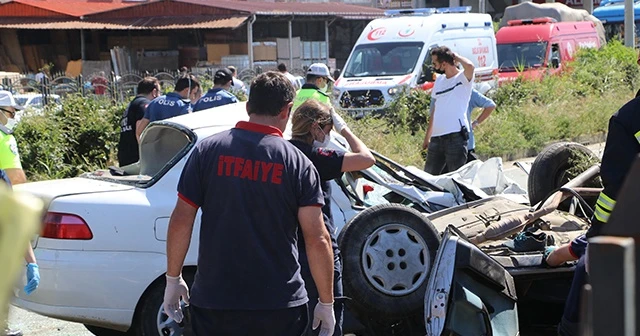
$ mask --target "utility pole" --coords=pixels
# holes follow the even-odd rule
[[[633,48],[635,47],[634,10],[634,0],[625,0],[624,15],[624,38],[625,46]]]

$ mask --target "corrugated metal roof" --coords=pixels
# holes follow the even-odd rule
[[[118,19],[98,22],[94,21],[72,20],[58,20],[52,19],[48,20],[38,19],[10,18],[5,18],[0,21],[0,28],[27,29],[88,29],[133,30],[156,29],[195,29],[199,28],[210,29],[237,28],[245,22],[248,17],[244,16],[242,17],[220,18],[215,19],[198,17],[162,17],[131,19]]]
[[[81,0],[12,0],[16,3],[20,3],[31,6],[48,10],[59,13],[76,17],[103,12],[140,5],[161,0],[150,0],[143,2],[136,2],[121,0],[105,0],[101,1]]]
[[[384,16],[384,11],[376,8],[352,5],[336,2],[319,3],[301,2],[253,2],[243,1],[221,0],[212,1],[210,0],[172,0],[178,2],[182,2],[241,11],[244,11],[259,15],[279,15],[324,16],[359,17],[380,17]]]

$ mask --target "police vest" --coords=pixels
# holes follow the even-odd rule
[[[329,96],[327,94],[315,89],[308,88],[302,89],[298,91],[293,103],[292,111],[295,111],[301,104],[310,99],[314,99],[322,103],[329,105],[331,105],[331,101]]]

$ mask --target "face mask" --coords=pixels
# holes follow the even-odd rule
[[[438,74],[444,74],[445,72],[444,70],[440,69],[438,69],[434,67],[434,72]]]
[[[324,93],[326,93],[328,86],[325,82],[324,86],[320,87],[319,90]]]
[[[6,125],[5,126],[10,129],[13,129],[15,127],[16,123],[17,123],[15,119],[11,118],[7,118],[8,120]]]
[[[318,126],[324,136],[324,140],[322,142],[315,140],[313,142],[313,147],[319,148],[323,148],[328,146],[330,141],[330,134],[325,134],[323,130]]]

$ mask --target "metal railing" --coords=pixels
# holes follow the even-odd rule
[[[126,101],[131,97],[137,94],[137,85],[145,76],[154,76],[159,80],[163,88],[172,87],[183,74],[178,71],[165,69],[152,72],[133,71],[116,76],[114,72],[101,76],[97,73],[86,76],[71,77],[63,72],[54,73],[37,81],[33,74],[24,74],[10,78],[3,78],[0,83],[3,89],[8,90],[15,94],[24,93],[35,93],[42,94],[45,105],[50,95],[57,95],[63,97],[69,94],[79,94],[88,97],[111,99],[120,102]],[[243,69],[238,71],[237,77],[245,83],[248,87],[255,76],[262,72],[275,69],[265,69],[257,67],[253,69]],[[212,84],[215,72],[219,68],[194,68],[192,72],[201,82],[205,81]],[[291,73],[297,76],[304,76],[306,69],[292,69]]]

